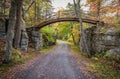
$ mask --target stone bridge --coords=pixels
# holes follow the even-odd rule
[[[39,24],[32,27],[29,27],[26,29],[30,30],[28,29],[37,29],[35,30],[40,29],[45,26],[53,23],[60,22],[72,21],[73,22],[74,21],[79,22],[79,18],[73,17],[66,17],[62,18],[50,19],[39,23]],[[83,18],[82,21],[86,23],[95,24],[96,25],[99,21],[96,20],[86,19]],[[103,24],[103,22],[99,22],[102,24]]]
[[[28,45],[38,50],[42,48],[43,44],[43,40],[42,35],[39,30],[43,27],[50,24],[58,22],[72,21],[72,22],[74,21],[79,22],[79,18],[77,17],[76,16],[74,11],[64,11],[62,12],[58,11],[58,12],[47,15],[45,15],[45,18],[41,20],[38,19],[36,22],[33,23],[36,25],[32,25],[32,27],[29,27],[25,28],[26,26],[24,21],[22,19],[22,28],[21,41],[20,45],[22,50],[23,49],[24,51],[28,51],[27,50]],[[84,30],[86,35],[85,35],[87,39],[86,42],[87,40],[87,46],[89,47],[89,51],[93,53],[94,52],[103,52],[109,50],[110,50],[111,54],[118,54],[116,53],[120,54],[119,52],[120,50],[120,33],[118,31],[110,30],[109,30],[105,33],[96,33],[96,28],[97,30],[96,24],[98,23],[103,24],[105,23],[101,21],[97,21],[94,16],[89,15],[85,14],[83,15],[82,13],[82,21],[86,23],[89,23],[94,25],[94,27],[88,28]],[[6,21],[2,18],[0,20],[0,40],[1,38],[1,37],[5,35],[6,34],[2,32],[4,31],[5,33],[7,30],[6,26],[8,26],[4,24],[7,24],[2,22]],[[86,51],[85,50],[84,46],[82,46],[82,43],[80,43],[82,47],[81,48],[82,51]],[[32,23],[34,22],[30,22]],[[6,27],[3,27],[4,26]],[[6,30],[3,30],[4,29]]]
[[[36,24],[30,27],[27,27],[27,31],[28,30],[32,29],[30,30],[35,29],[33,30],[37,29],[35,30],[39,29],[38,30],[47,25],[58,22],[64,22],[69,21],[67,22],[71,21],[73,22],[74,21],[79,22],[79,18],[76,16],[75,12],[70,10],[71,11],[67,10],[64,10],[66,11],[60,11],[52,13],[53,14],[46,15],[44,19],[40,20],[39,19],[35,22]],[[96,25],[97,23],[104,24],[104,22],[100,21],[99,22],[96,18],[96,16],[92,16],[87,14],[84,14],[82,18],[82,20],[83,22],[92,24]]]
[[[21,33],[22,31],[21,38],[21,43],[20,45],[23,50],[27,50],[28,43],[29,45],[30,46],[38,50],[42,48],[43,44],[42,40],[43,42],[42,34],[40,33],[40,29],[45,26],[53,23],[60,22],[64,22],[68,21],[68,22],[72,21],[79,22],[79,19],[76,15],[74,11],[66,10],[62,11],[54,12],[53,13],[47,14],[40,20],[39,19],[34,22],[34,23],[35,24],[30,27],[25,28],[27,29],[23,28],[26,27],[25,22],[24,23],[22,19],[22,28]],[[104,24],[104,22],[99,21],[95,19],[95,16],[92,16],[88,14],[83,13],[82,15],[81,13],[82,17],[82,21],[86,23],[93,24],[95,27],[97,23]],[[33,23],[32,21],[31,23]],[[26,32],[27,30],[27,34]],[[29,43],[28,41],[29,39]]]
[[[73,22],[74,21],[79,22],[79,18],[77,17],[76,16],[75,12],[74,11],[70,11],[66,10],[64,11],[60,11],[45,15],[45,18],[41,20],[38,20],[34,23],[37,23],[31,27],[27,27],[26,30],[27,28],[27,32],[29,37],[29,41],[30,41],[29,45],[37,49],[38,50],[41,48],[43,43],[42,42],[42,34],[40,33],[40,29],[45,26],[53,23],[60,22],[64,22],[69,21],[67,22],[72,21]],[[95,19],[90,19],[94,17],[95,16],[91,16],[86,14],[87,15],[81,15],[83,16],[82,19],[83,22],[88,23],[95,25],[98,23],[103,24],[103,22],[98,21]]]

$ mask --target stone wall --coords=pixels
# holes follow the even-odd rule
[[[21,17],[21,32],[22,30],[21,34],[21,38],[20,47],[23,51],[27,52],[28,44],[28,36],[26,30],[26,26],[25,22]],[[0,22],[0,39],[6,40],[6,35],[8,24],[8,19],[2,19],[1,17]]]
[[[33,30],[30,32],[28,32],[29,36],[28,34],[29,38],[29,42],[30,40],[29,45],[29,46],[36,49],[36,50],[40,50],[43,46],[43,39],[42,35],[39,30]]]
[[[97,52],[98,53],[103,53],[109,50],[110,50],[114,51],[112,50],[116,51],[113,49],[116,49],[117,53],[120,48],[120,36],[119,31],[111,29],[108,30],[104,33],[97,32],[96,34],[96,28],[94,25],[93,27],[85,29],[84,31],[85,33],[87,45],[91,54],[93,54]],[[83,46],[82,48],[81,45],[80,44],[80,49],[81,47],[83,52],[84,50],[85,52],[85,48]],[[82,44],[83,43],[79,43],[81,44]],[[80,41],[82,42],[84,41]]]
[[[86,44],[89,51],[90,52],[92,52],[92,46],[91,48],[92,44],[91,42],[92,40],[92,33],[94,28],[90,28],[88,29],[84,29],[84,32],[85,38],[82,38],[81,36],[80,41],[80,47],[81,51],[86,52],[88,52],[86,48],[84,42],[85,44],[85,41],[82,41],[86,38],[86,43],[88,44]]]
[[[20,48],[25,52],[27,52],[28,48],[28,38],[29,40],[28,35],[26,31],[26,25],[25,21],[21,18],[21,35]]]
[[[23,51],[27,52],[28,48],[28,39],[29,39],[27,34],[26,31],[22,31],[21,34],[21,41],[20,46]]]
[[[29,41],[33,44],[31,46],[36,49],[39,50],[43,47],[43,41],[42,34],[38,31],[33,31],[35,30],[28,32],[26,30],[26,25],[25,21],[21,18],[21,36],[20,47],[23,51],[27,52],[28,48],[28,41]],[[7,32],[6,20],[2,19],[0,19],[0,39],[1,39],[5,40],[6,38],[6,30]],[[29,37],[28,35],[29,33]]]

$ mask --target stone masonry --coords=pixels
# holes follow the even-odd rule
[[[33,30],[31,36],[32,47],[36,49],[36,50],[40,50],[43,46],[43,42],[42,33],[41,35],[40,31],[37,31]]]
[[[116,52],[120,52],[120,51],[117,50],[120,50],[120,35],[118,30],[114,30],[110,29],[108,30],[104,33],[96,33],[96,27],[94,26],[90,28],[88,28],[84,30],[86,39],[87,45],[91,54],[93,54],[97,52],[98,53],[103,53],[109,50],[110,50],[110,52],[112,53],[110,54],[113,54],[113,52],[111,52],[111,51],[114,51],[115,54]],[[85,52],[86,52],[84,47],[81,47],[82,46],[84,45],[80,45],[81,50]],[[81,41],[80,44],[83,44],[83,41]]]

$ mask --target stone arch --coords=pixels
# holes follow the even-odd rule
[[[29,39],[33,41],[34,45],[31,46],[33,46],[37,49],[39,49],[43,46],[41,45],[39,47],[40,42],[42,44],[41,41],[38,41],[42,39],[42,37],[39,31],[41,28],[46,26],[47,25],[58,22],[64,22],[69,21],[67,22],[72,21],[79,22],[79,18],[73,17],[64,17],[66,18],[61,18],[49,19],[45,21],[41,22],[38,24],[31,27],[26,28],[29,36]],[[98,22],[100,23],[104,23],[96,20],[86,19],[82,19],[82,21],[88,23],[96,25]]]
[[[50,24],[58,22],[63,22],[70,21],[74,21],[79,22],[79,18],[77,18],[73,17],[75,18],[71,17],[73,18],[67,17],[63,18],[59,18],[51,19],[41,22],[38,24],[31,27],[26,28],[29,30],[29,29],[33,29],[33,28],[37,30],[38,28],[38,30],[43,27]],[[96,25],[98,22],[102,24],[105,22],[96,21],[98,20],[85,19],[83,17],[82,21],[88,23]]]

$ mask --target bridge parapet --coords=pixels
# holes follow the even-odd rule
[[[49,14],[44,15],[44,18],[40,19],[37,19],[34,25],[34,26],[37,25],[41,22],[53,19],[66,18],[78,18],[76,15],[75,11],[73,10],[62,10],[64,11],[53,12]],[[85,18],[93,20],[97,20],[95,16],[91,15],[86,12],[87,13],[82,13],[81,16],[82,14],[82,18]]]

